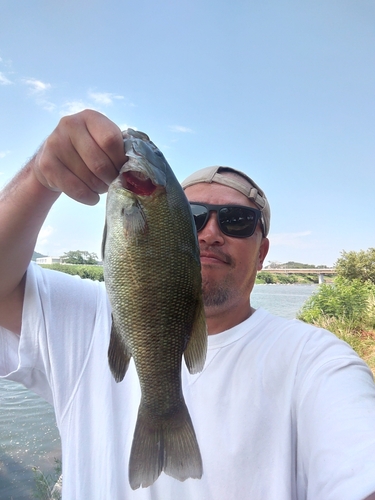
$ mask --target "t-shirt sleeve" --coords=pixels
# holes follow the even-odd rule
[[[318,329],[306,344],[301,360],[300,382],[297,389],[296,420],[298,426],[297,433],[298,475],[300,488],[309,492],[308,498],[340,499],[349,498],[364,498],[375,490],[375,387],[372,375],[369,369],[347,344],[338,342],[336,336]]]
[[[22,329],[20,337],[4,329],[0,329],[0,375],[4,377],[21,383],[55,405],[65,405],[71,396],[82,372],[90,350],[98,315],[108,315],[108,302],[104,284],[54,271],[44,269],[33,263],[28,267],[22,321]],[[54,399],[54,394],[59,394],[58,400]]]

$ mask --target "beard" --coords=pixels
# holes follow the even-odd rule
[[[203,275],[202,286],[202,291],[204,307],[208,308],[213,307],[220,307],[226,304],[228,307],[231,303],[235,303],[239,299],[243,298],[245,294],[249,298],[254,285],[256,274],[256,269],[240,287],[235,277],[229,274],[226,277],[219,280],[204,278]]]
[[[219,280],[212,278],[205,277],[203,270],[202,273],[202,288],[203,302],[205,307],[210,307],[221,306],[227,302],[235,293],[235,289],[233,286],[233,280],[228,274],[226,277]],[[213,248],[209,246],[205,247],[201,246],[200,251],[208,251],[212,254],[216,255],[219,259],[228,264],[229,268],[234,268],[235,264],[231,256],[217,248]]]
[[[224,280],[219,283],[211,282],[204,280],[202,286],[203,297],[204,307],[210,307],[221,306],[230,300],[233,296],[235,292],[228,282],[228,280]]]

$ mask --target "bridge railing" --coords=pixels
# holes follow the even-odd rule
[[[262,272],[263,271],[272,273],[287,274],[319,274],[328,275],[336,274],[335,268],[263,268]]]

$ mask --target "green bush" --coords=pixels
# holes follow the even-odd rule
[[[257,282],[261,284],[272,284],[276,283],[275,276],[270,273],[266,271],[262,271],[257,274]]]
[[[317,274],[301,274],[301,278],[307,283],[317,284],[319,282],[319,278]]]
[[[296,275],[291,275],[287,274],[285,275],[281,274],[278,276],[278,280],[280,284],[294,284],[298,282]]]
[[[82,278],[85,278],[98,281],[104,281],[103,270],[102,266],[89,265],[59,264],[50,264],[52,265],[43,264],[42,267],[66,273],[72,275],[78,275]]]
[[[302,320],[309,323],[315,323],[322,317],[339,319],[350,323],[352,328],[363,326],[371,328],[375,325],[374,298],[375,296],[375,285],[369,282],[364,282],[357,279],[351,280],[339,277],[337,277],[332,284],[322,284],[319,288],[318,292],[312,295],[305,303],[298,316]]]
[[[318,292],[307,300],[299,314],[298,318],[314,325],[331,331],[339,338],[348,343],[369,366],[375,375],[375,285],[369,281],[365,282],[358,279],[350,280],[340,277],[336,277],[332,285],[324,284],[320,286]]]

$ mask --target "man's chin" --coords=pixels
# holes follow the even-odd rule
[[[205,286],[203,284],[203,301],[205,307],[218,307],[224,304],[228,301],[230,295],[228,289],[223,287],[219,287]]]

